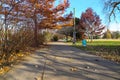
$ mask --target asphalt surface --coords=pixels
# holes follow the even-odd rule
[[[52,42],[54,43],[49,43],[49,48],[46,48],[38,50],[33,54],[25,58],[22,62],[17,65],[16,65],[6,74],[1,77],[0,76],[0,80],[120,80],[120,64],[118,64],[114,62],[103,59],[94,55],[92,55],[81,50],[73,47],[68,46],[64,43],[60,42]]]

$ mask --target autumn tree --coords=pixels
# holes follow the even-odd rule
[[[107,30],[104,34],[103,38],[110,39],[112,38],[112,34],[108,28]]]
[[[52,29],[55,28],[63,27],[59,25],[66,25],[67,23],[67,22],[69,23],[70,18],[71,20],[72,14],[64,15],[62,15],[66,12],[65,11],[69,6],[69,1],[67,0],[62,0],[64,1],[55,6],[55,0],[18,0],[20,1],[16,0],[3,0],[5,1],[1,1],[1,4],[0,9],[2,9],[0,13],[0,14],[4,15],[4,21],[6,25],[6,22],[6,20],[10,19],[8,20],[10,21],[7,21],[8,22],[11,24],[14,23],[18,25],[25,25],[25,24],[29,26],[33,25],[32,26],[34,31],[34,46],[38,46],[39,42],[38,44],[38,31],[39,29],[50,28]],[[7,8],[6,8],[5,6],[7,6]],[[6,5],[4,6],[2,5]],[[5,7],[5,9],[3,8]],[[66,24],[64,24],[65,22]]]
[[[69,20],[72,14],[66,15],[64,18],[63,15],[64,14],[66,9],[69,7],[69,3],[68,0],[65,0],[61,3],[56,6],[54,4],[55,0],[24,0],[24,2],[23,2],[18,5],[19,15],[23,17],[23,19],[22,17],[23,21],[27,20],[28,22],[28,20],[32,22],[30,23],[33,23],[34,33],[35,46],[38,46],[38,31],[39,29],[52,28],[57,28],[59,23],[59,25],[60,25],[67,21],[68,21],[68,18]]]
[[[113,32],[112,33],[112,37],[113,39],[117,39],[120,38],[120,31],[115,31]]]
[[[39,43],[42,43],[39,41],[44,41],[44,40],[40,38],[43,38],[43,35],[41,35],[39,30],[42,29],[49,28],[53,29],[54,28],[58,28],[63,27],[59,25],[65,25],[69,24],[69,20],[71,20],[72,14],[64,15],[65,11],[69,6],[69,4],[68,0],[63,0],[62,2],[55,6],[54,4],[56,0],[0,0],[0,35],[0,59],[5,59],[3,60],[8,61],[9,57],[15,53],[21,51],[19,50],[24,50],[33,44],[34,44],[35,47],[38,47]]]
[[[73,30],[74,32],[73,25],[73,17],[68,25],[68,23],[62,27],[62,28],[57,31],[58,33],[66,36],[66,42],[68,40],[68,36],[73,37]],[[75,20],[75,26],[76,24],[75,28],[76,34],[76,38],[77,40],[81,38],[81,35],[78,29],[79,21],[80,19],[76,17]]]
[[[0,28],[0,32],[1,36],[0,41],[1,46],[0,47],[2,48],[0,48],[2,56],[2,58],[8,59],[7,58],[11,55],[9,53],[11,52],[10,47],[9,37],[10,29],[14,28],[12,26],[12,22],[11,24],[12,17],[10,16],[13,16],[16,12],[13,12],[13,9],[16,7],[14,6],[18,6],[16,5],[20,3],[24,0],[18,0],[20,1],[16,0],[0,0],[0,18],[2,26],[1,24]],[[13,14],[11,13],[15,13]]]
[[[97,36],[101,35],[104,28],[104,27],[101,22],[101,20],[99,16],[100,15],[98,15],[94,12],[93,11],[91,8],[88,8],[86,11],[81,14],[81,16],[79,24],[79,32],[80,30],[81,34],[86,35],[89,39],[89,36],[92,42],[93,36],[99,35]]]
[[[73,31],[73,27],[64,27],[60,29],[56,32],[63,35],[65,35],[66,41],[68,41],[68,37],[71,36],[72,38]]]
[[[104,3],[104,9],[106,12],[109,18],[109,21],[111,21],[111,17],[113,16],[114,18],[119,17],[115,15],[119,14],[120,10],[120,0],[105,0]]]

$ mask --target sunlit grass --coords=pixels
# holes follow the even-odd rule
[[[116,46],[120,46],[120,40],[113,40],[115,39],[111,40],[106,40],[100,39],[102,40],[93,40],[91,43],[90,40],[87,40],[87,45],[94,46],[95,46],[98,45],[96,46],[100,45],[107,46],[111,46],[115,45]],[[79,41],[75,44],[79,45],[82,45],[81,41]]]
[[[81,41],[76,42],[76,45],[71,45],[74,46],[82,50],[90,52],[92,54],[98,55],[103,57],[107,59],[114,60],[112,61],[120,62],[120,40],[93,40],[93,42],[90,42],[88,39],[87,42],[87,46],[86,47],[82,46],[82,45]]]

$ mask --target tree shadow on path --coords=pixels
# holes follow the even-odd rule
[[[35,77],[39,77],[40,78],[43,71],[44,63],[46,63],[45,70],[44,80],[119,80],[120,78],[120,64],[114,63],[116,62],[109,61],[93,55],[90,55],[90,54],[83,51],[79,49],[62,44],[58,44],[54,43],[56,44],[50,44],[48,49],[43,49],[37,50],[35,54],[33,54],[27,58],[20,64],[14,67],[16,68],[12,70],[9,73],[4,76],[4,79],[0,78],[0,80],[35,80]]]

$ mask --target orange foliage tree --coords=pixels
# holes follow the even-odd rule
[[[32,26],[34,31],[34,46],[37,47],[38,47],[38,33],[39,29],[50,28],[60,28],[60,25],[62,25],[66,22],[70,22],[68,21],[71,20],[72,16],[72,13],[69,14],[64,16],[65,11],[69,6],[70,5],[68,0],[64,0],[60,3],[57,5],[55,5],[55,1],[57,0],[2,0],[0,3],[1,3],[0,8],[1,9],[0,14],[4,15],[5,17],[4,16],[4,20],[6,23],[6,19],[7,19],[9,23],[22,24],[22,25],[25,24],[29,26]],[[6,7],[7,5],[7,9],[3,9],[5,10],[2,9]]]
[[[1,53],[7,53],[5,54],[1,54],[0,56],[3,55],[1,56],[6,56],[5,59],[6,59],[11,55],[7,54],[11,51],[9,49],[8,51],[9,47],[9,43],[8,38],[9,40],[8,34],[9,36],[8,32],[9,34],[10,25],[12,25],[11,21],[12,22],[11,20],[13,19],[13,16],[15,16],[16,12],[13,12],[14,8],[20,3],[24,0],[0,0],[0,18],[2,26],[1,24],[0,28],[0,32],[1,36],[0,41],[1,47],[0,45],[1,49],[0,47]]]
[[[24,48],[31,46],[33,43],[35,47],[38,47],[39,43],[43,44],[40,42],[38,37],[42,37],[43,39],[43,35],[40,35],[39,31],[42,31],[39,29],[51,28],[49,29],[61,28],[61,27],[69,25],[72,17],[72,13],[71,13],[64,15],[65,11],[69,6],[70,5],[68,0],[64,0],[60,3],[57,5],[55,5],[55,1],[57,0],[0,0],[0,50],[1,54],[0,55],[0,59],[4,59],[7,61],[9,57],[15,53],[19,52],[21,50],[26,49]]]

